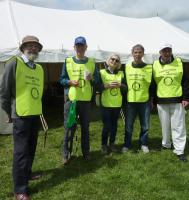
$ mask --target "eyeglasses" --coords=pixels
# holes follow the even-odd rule
[[[32,48],[39,49],[40,48],[38,44],[32,44],[28,43],[27,45],[26,43],[24,47],[28,49],[34,49]]]
[[[110,58],[111,60],[116,62],[119,63],[121,61],[118,59],[114,58]]]

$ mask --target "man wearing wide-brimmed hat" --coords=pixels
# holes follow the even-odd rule
[[[8,123],[13,122],[13,139],[14,143],[13,164],[13,171],[14,191],[16,200],[29,200],[28,187],[28,182],[30,179],[37,178],[37,176],[32,176],[31,171],[35,153],[37,142],[38,135],[39,115],[42,114],[42,98],[44,77],[44,73],[42,67],[34,62],[37,57],[43,46],[39,42],[38,38],[34,36],[28,36],[24,37],[20,46],[21,56],[15,57],[7,62],[0,87],[1,106],[8,116]]]

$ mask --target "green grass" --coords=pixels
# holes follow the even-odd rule
[[[49,200],[83,200],[87,199],[94,200],[180,200],[189,200],[188,192],[189,182],[189,163],[183,163],[179,162],[176,156],[170,151],[160,151],[161,141],[161,133],[159,121],[157,114],[151,115],[151,126],[149,138],[149,143],[150,153],[145,155],[138,150],[139,121],[137,120],[135,124],[135,129],[133,135],[133,150],[125,154],[117,153],[105,157],[101,155],[100,149],[101,131],[102,126],[101,121],[94,119],[91,123],[90,130],[91,152],[92,160],[88,162],[84,161],[81,155],[80,146],[80,141],[78,145],[78,153],[74,153],[72,161],[66,166],[62,166],[61,159],[61,143],[63,138],[62,115],[59,113],[48,119],[49,127],[47,145],[44,150],[43,143],[44,137],[43,132],[40,132],[37,150],[33,168],[34,171],[42,171],[44,175],[40,180],[30,183],[31,195],[32,199],[36,200],[40,200],[44,199]],[[12,177],[11,173],[12,163],[12,149],[13,147],[12,136],[0,136],[0,200],[7,200],[12,199]],[[123,123],[120,118],[117,139],[117,144],[120,149],[123,142],[124,132]],[[189,152],[188,143],[187,141],[186,153],[188,156]],[[189,123],[189,113],[186,117],[188,126]],[[50,116],[53,110],[47,115]]]

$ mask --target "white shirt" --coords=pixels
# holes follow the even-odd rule
[[[29,60],[25,54],[22,54],[21,57],[25,63],[26,64],[28,64],[26,65],[33,69],[34,67],[35,69],[35,64],[31,61]]]

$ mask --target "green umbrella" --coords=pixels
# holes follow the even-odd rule
[[[69,128],[74,127],[72,126],[76,124],[76,101],[72,101],[70,105],[68,116],[68,118],[66,124],[67,128]]]
[[[69,98],[71,102],[69,110],[67,122],[66,124],[67,128],[70,128],[77,123],[76,120],[76,88],[74,87],[70,87],[68,97],[69,95]]]

